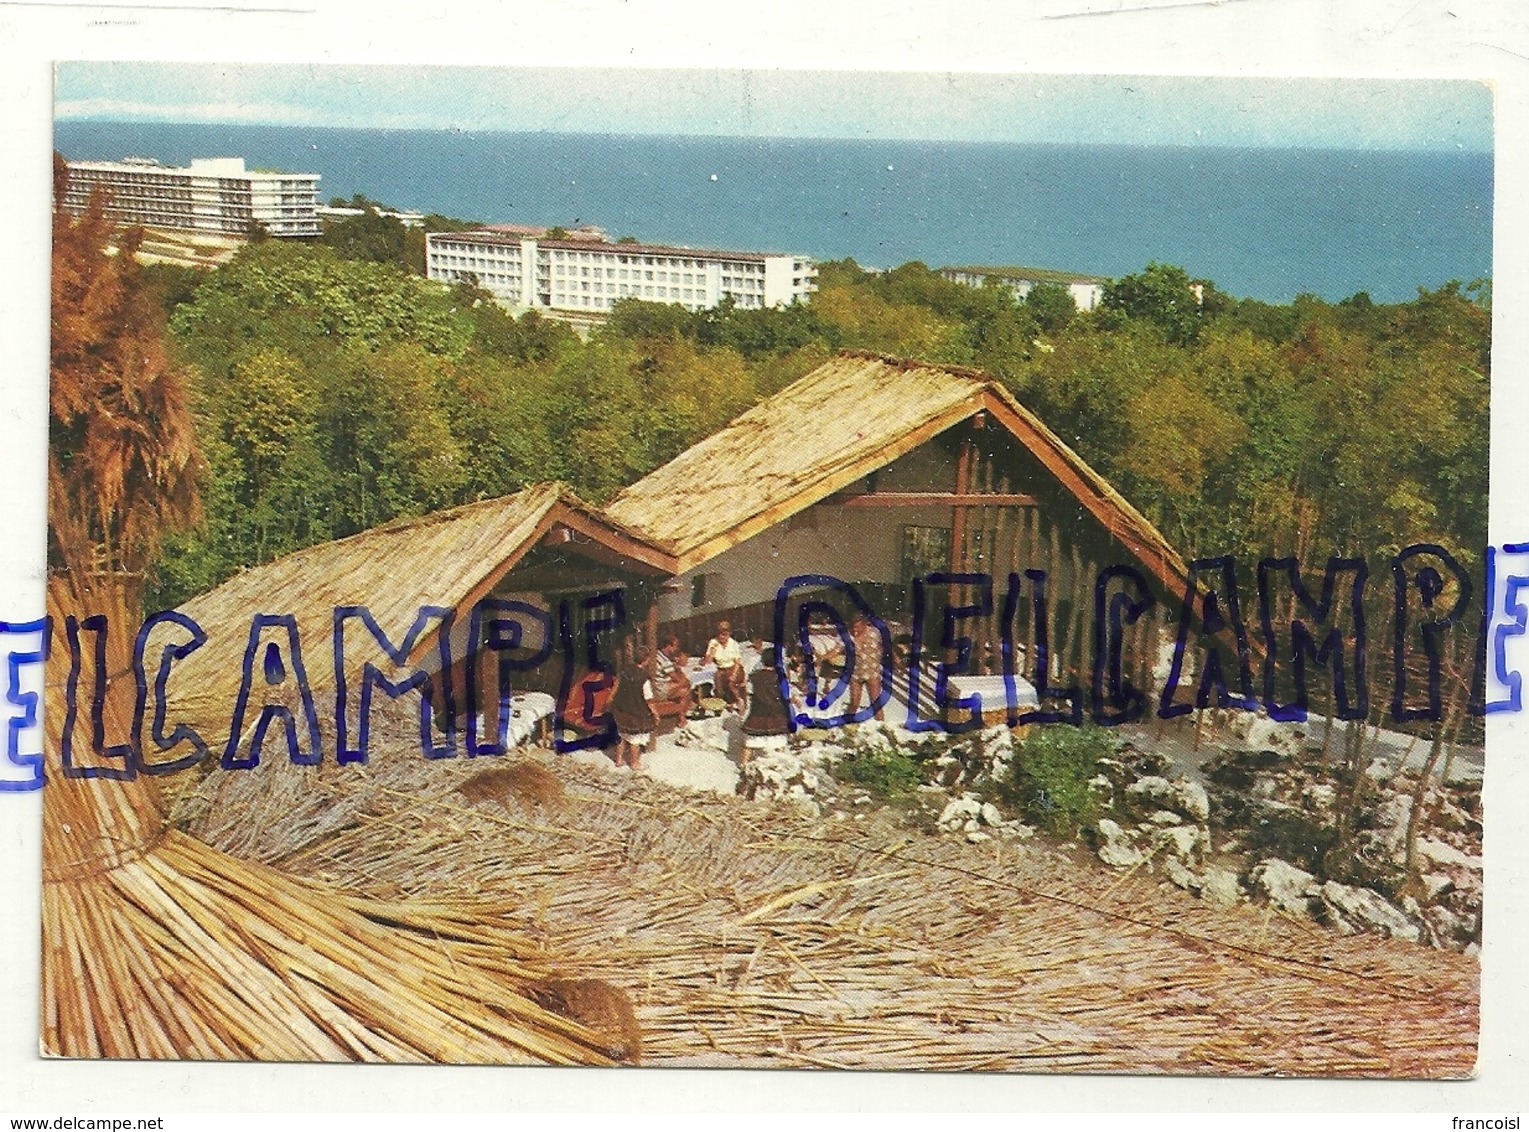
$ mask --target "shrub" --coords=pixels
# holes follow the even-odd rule
[[[910,752],[896,745],[874,747],[858,744],[841,756],[834,766],[834,776],[842,782],[853,783],[882,798],[895,798],[912,793],[923,782],[923,774],[920,764]]]
[[[1050,726],[1036,729],[1024,740],[1007,776],[997,783],[1002,800],[1021,809],[1029,820],[1054,833],[1070,835],[1095,818],[1098,804],[1088,782],[1097,774],[1096,761],[1113,754],[1117,746],[1111,733],[1099,727]]]

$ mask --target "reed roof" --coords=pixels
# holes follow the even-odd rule
[[[292,615],[308,655],[304,660],[308,685],[314,692],[334,685],[328,647],[337,606],[365,605],[381,628],[397,640],[426,604],[461,610],[485,595],[555,527],[567,532],[566,546],[574,554],[592,555],[637,574],[668,575],[673,561],[662,549],[601,515],[561,484],[549,483],[531,486],[518,493],[379,527],[344,539],[311,547],[242,573],[179,607],[207,633],[207,643],[177,663],[171,689],[178,714],[198,726],[209,741],[227,732],[241,679],[254,614]],[[415,659],[430,647],[427,638],[415,644]]]
[[[605,509],[610,517],[673,549],[682,570],[691,568],[846,487],[962,421],[984,411],[1006,428],[1101,525],[1172,591],[1182,592],[1188,576],[1183,560],[1154,525],[1004,387],[979,370],[846,351],[824,364],[620,493]]]

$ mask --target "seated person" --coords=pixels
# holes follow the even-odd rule
[[[747,766],[752,752],[785,749],[790,731],[787,704],[782,700],[779,677],[775,669],[776,655],[774,645],[767,645],[763,651],[760,665],[749,678],[750,688],[748,711],[741,724],[745,740],[741,766]]]
[[[747,687],[747,679],[742,660],[741,644],[731,636],[731,629],[729,621],[720,621],[718,627],[717,636],[709,641],[703,663],[716,665],[714,693],[733,709],[738,711]]]
[[[685,668],[685,658],[677,635],[671,633],[664,638],[654,658],[653,680],[655,700],[655,709],[660,716],[672,714],[682,721],[689,717],[694,704],[694,692]]]

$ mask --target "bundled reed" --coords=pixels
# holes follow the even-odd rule
[[[1214,909],[1143,872],[1121,883],[1062,846],[961,842],[919,835],[886,814],[840,820],[670,788],[640,776],[619,776],[569,760],[541,756],[563,782],[567,800],[554,810],[524,796],[480,794],[481,763],[435,764],[419,758],[408,715],[373,722],[378,748],[363,777],[336,767],[323,781],[354,818],[343,828],[315,825],[298,805],[292,823],[265,829],[259,848],[264,860],[363,892],[420,901],[517,897],[509,921],[580,970],[628,992],[649,1064],[1449,1077],[1469,1074],[1475,1059],[1479,970],[1475,959],[1374,937],[1345,938],[1253,908]],[[273,765],[248,774],[214,775],[200,786],[194,828],[220,843],[234,826],[217,815],[241,811],[301,769]]]
[[[590,980],[574,981],[514,924],[512,908],[465,899],[429,902],[366,898],[231,856],[167,825],[152,780],[73,779],[53,772],[45,790],[41,1047],[45,1053],[81,1057],[226,1058],[596,1064],[636,1060],[642,1044],[619,991]],[[64,719],[58,681],[49,679],[48,719]],[[108,696],[108,729],[122,724],[121,695]]]

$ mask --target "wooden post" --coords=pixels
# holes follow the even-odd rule
[[[968,558],[966,544],[968,520],[966,504],[962,503],[952,506],[951,543],[951,570],[955,573],[965,572]],[[972,464],[975,448],[974,442],[969,438],[963,441],[958,455],[955,477],[955,493],[959,496],[970,494],[972,481]],[[965,604],[965,587],[955,587],[951,597],[955,603]],[[955,658],[954,650],[947,650],[945,661],[950,664]]]
[[[955,573],[966,570],[966,558],[967,508],[965,504],[957,504],[952,507],[951,545],[952,569]],[[970,494],[974,443],[968,439],[963,442],[958,456],[955,477],[955,493],[959,496]]]

